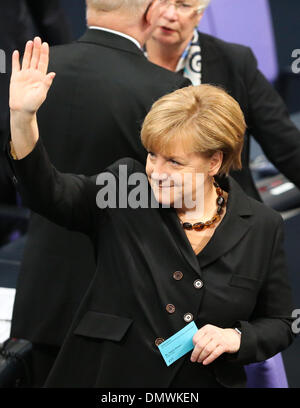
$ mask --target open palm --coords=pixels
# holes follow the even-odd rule
[[[15,51],[12,58],[12,72],[10,84],[10,110],[28,113],[35,113],[45,100],[49,89],[55,76],[55,73],[51,73],[47,74],[49,59],[49,47],[47,43],[42,43],[40,38],[36,37],[33,42],[29,41],[27,42],[22,63],[22,68],[20,65],[19,52]]]

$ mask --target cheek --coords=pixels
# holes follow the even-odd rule
[[[151,176],[151,175],[153,171],[153,167],[149,159],[147,159],[146,164],[145,170],[148,177]]]
[[[192,173],[190,174],[185,176],[183,183],[183,190],[184,196],[189,197],[195,197],[196,193],[201,196],[203,193],[203,185],[204,187],[203,180],[204,182],[202,173],[194,174],[196,173]]]
[[[188,22],[184,22],[181,26],[181,32],[182,34],[185,38],[186,39],[193,36],[194,30],[194,29],[197,25],[197,21],[192,21],[191,23],[190,19]]]
[[[196,176],[192,171],[190,172],[186,172],[182,174],[181,175],[181,179],[182,185],[185,189],[190,190],[192,190],[196,184]]]
[[[152,34],[152,36],[154,39],[158,39],[160,36],[160,28],[159,27],[155,28],[155,29]]]

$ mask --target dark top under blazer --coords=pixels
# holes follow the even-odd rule
[[[138,47],[131,41],[118,35],[98,30],[88,30],[82,38],[72,44],[51,48],[49,70],[57,73],[56,77],[45,102],[38,113],[38,118],[40,133],[53,164],[62,171],[89,175],[96,174],[118,159],[128,156],[143,162],[147,154],[140,141],[140,132],[142,121],[153,103],[160,97],[176,89],[190,84],[189,81],[149,62]],[[37,214],[33,214],[28,232],[28,236],[18,280],[12,323],[11,336],[25,338],[37,343],[60,346],[82,297],[95,271],[95,263],[93,249],[88,239],[82,234],[68,231],[50,222]]]
[[[173,208],[130,208],[98,209],[95,198],[99,190],[95,177],[79,176],[61,173],[51,166],[40,139],[32,153],[25,158],[13,163],[23,198],[30,208],[64,227],[78,230],[89,235],[93,242],[97,258],[97,270],[45,386],[54,387],[167,387],[180,369],[184,358],[167,367],[155,343],[156,337],[166,339],[185,326],[184,313],[193,313],[198,328],[209,323],[223,328],[240,326],[242,334],[239,353],[223,355],[211,366],[218,381],[226,386],[244,387],[246,383],[243,364],[264,360],[286,348],[292,342],[291,315],[293,308],[282,246],[283,221],[279,214],[246,195],[232,178],[222,179],[222,187],[229,192],[226,214],[209,242],[197,258]],[[132,159],[123,159],[109,167],[108,171],[118,177],[119,164],[127,165],[128,177],[134,172],[144,172],[144,166]],[[193,282],[200,278],[204,284],[201,289],[194,288]],[[184,277],[178,281],[173,278],[174,271],[181,271]],[[168,303],[175,305],[175,312],[170,314],[165,310]]]
[[[260,199],[253,180],[249,166],[250,143],[249,136],[253,136],[262,148],[266,156],[279,170],[300,189],[300,132],[291,120],[284,103],[272,86],[258,69],[256,59],[250,48],[240,45],[227,42],[199,32],[199,41],[202,52],[202,83],[208,83],[222,87],[234,98],[238,101],[244,114],[248,128],[245,137],[245,142],[242,157],[243,170],[230,173],[248,194],[255,198]]]

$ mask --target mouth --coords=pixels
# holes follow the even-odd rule
[[[153,180],[151,176],[147,176],[149,184],[153,187],[151,188],[153,188],[161,190],[166,189],[175,188],[176,186],[172,180],[164,180],[164,182],[157,180],[159,181]]]
[[[176,31],[170,28],[165,26],[162,26],[160,27],[163,32],[166,33],[172,33]]]
[[[175,186],[173,185],[167,184],[163,184],[159,182],[154,182],[156,181],[151,180],[151,178],[148,178],[148,180],[152,186],[154,188],[158,189],[162,189],[171,188]]]
[[[171,184],[164,185],[159,183],[155,183],[155,188],[162,190],[165,189],[169,189],[174,187],[174,185],[169,185]]]
[[[170,185],[166,186],[158,185],[157,188],[162,189],[171,188],[174,186],[168,186]]]

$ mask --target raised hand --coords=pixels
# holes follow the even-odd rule
[[[11,111],[29,114],[35,114],[46,98],[49,89],[55,76],[53,72],[47,74],[49,59],[49,47],[47,43],[42,43],[40,38],[36,37],[33,41],[28,41],[26,45],[22,65],[20,65],[19,51],[14,51],[12,58],[12,72],[10,84],[10,98],[9,103]]]

